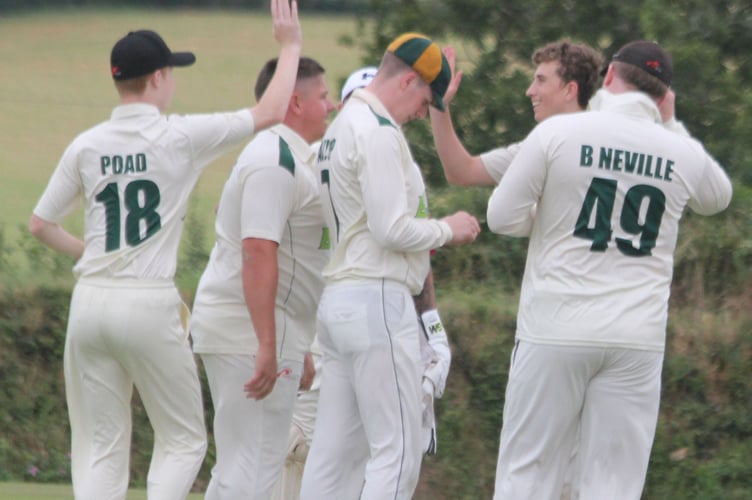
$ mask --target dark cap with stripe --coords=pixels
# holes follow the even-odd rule
[[[387,51],[395,55],[413,69],[431,88],[433,95],[432,105],[443,112],[444,108],[443,97],[450,83],[451,73],[448,62],[438,45],[426,36],[418,33],[405,33],[393,40],[387,48]]]
[[[655,42],[645,41],[634,41],[623,46],[612,58],[612,62],[620,62],[636,66],[662,81],[666,85],[670,87],[673,75],[673,68],[671,59],[668,53]]]
[[[122,81],[143,76],[168,66],[188,66],[194,63],[196,58],[192,52],[172,52],[161,37],[156,32],[149,30],[139,30],[130,32],[122,38],[113,46],[110,59],[112,76],[114,80]]]

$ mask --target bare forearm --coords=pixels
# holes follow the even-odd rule
[[[54,250],[69,256],[77,261],[82,256],[84,249],[83,241],[69,233],[58,224],[46,221],[33,214],[29,223],[29,229],[32,235],[41,242]]]
[[[429,271],[422,290],[418,295],[413,296],[415,307],[418,314],[419,315],[426,311],[437,308],[436,302],[433,276],[432,271]]]
[[[284,118],[289,101],[293,91],[300,52],[300,47],[290,46],[282,48],[276,70],[269,85],[256,106],[251,109],[254,119],[254,127],[256,132],[260,131],[281,122]]]
[[[270,242],[255,245],[243,240],[243,249],[242,280],[245,300],[260,347],[270,347],[276,345],[275,319],[275,302],[278,278],[277,255],[276,243]]]
[[[457,185],[494,185],[493,180],[486,171],[480,158],[469,153],[459,139],[454,128],[449,110],[443,112],[430,108],[430,115],[435,145],[448,182]]]

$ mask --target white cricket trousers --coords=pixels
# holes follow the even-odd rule
[[[283,469],[274,488],[271,500],[298,500],[300,496],[301,483],[305,464],[309,451],[318,409],[319,394],[322,369],[322,358],[321,354],[312,350],[312,355],[316,372],[310,390],[299,391],[295,403],[289,433],[286,456]]]
[[[206,371],[215,413],[213,427],[216,450],[216,463],[212,469],[210,482],[205,495],[205,500],[269,500],[278,477],[281,473],[287,449],[288,437],[296,395],[302,373],[303,361],[278,360],[278,369],[281,373],[271,393],[261,400],[247,398],[243,387],[255,374],[255,356],[250,354],[204,354],[200,355]]]
[[[368,282],[326,285],[319,305],[317,330],[324,357],[319,407],[311,448],[304,471],[300,500],[370,500],[383,499],[406,500],[411,498],[418,481],[422,456],[421,429],[421,361],[418,324],[412,298],[407,288],[400,284],[375,280]]]
[[[579,500],[640,500],[658,417],[663,352],[659,352],[610,347],[587,347],[540,345],[519,341],[513,351],[504,407],[495,485],[494,500],[560,500],[567,467],[573,475],[571,489],[579,492]],[[570,458],[576,448],[576,468],[571,470]]]
[[[70,308],[64,358],[66,393],[72,436],[72,472],[74,495],[77,500],[125,500],[128,485],[131,436],[131,397],[135,384],[154,432],[154,446],[147,478],[147,493],[149,500],[178,500],[186,498],[202,463],[207,444],[200,387],[195,361],[180,319],[182,300],[172,283],[123,280],[101,282],[83,279],[75,285]]]

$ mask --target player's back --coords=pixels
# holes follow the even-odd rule
[[[541,140],[548,163],[531,239],[541,246],[535,249],[547,255],[535,257],[553,266],[560,265],[560,269],[551,269],[555,275],[591,273],[606,289],[616,274],[636,281],[647,267],[650,276],[659,273],[669,282],[680,219],[687,205],[706,215],[722,210],[729,202],[728,180],[718,165],[704,150],[699,142],[667,130],[660,124],[638,117],[603,111],[552,117],[542,124],[532,140]]]
[[[501,198],[513,191],[530,190],[527,200],[537,202],[536,213],[530,232],[530,243],[521,299],[519,329],[538,340],[542,334],[565,343],[587,344],[604,342],[654,349],[662,349],[679,220],[687,205],[705,215],[725,209],[730,199],[730,183],[722,170],[697,141],[669,131],[642,112],[630,112],[636,104],[628,103],[623,109],[582,113],[552,117],[541,124],[530,134],[502,182],[507,190],[498,194]]]
[[[111,119],[79,135],[67,149],[53,179],[65,198],[75,191],[83,191],[85,203],[84,224],[85,252],[74,269],[76,275],[105,278],[172,279],[176,269],[177,253],[190,194],[200,174],[208,164],[252,132],[252,121],[248,112],[210,115],[164,116],[155,107],[144,104],[133,104],[116,107]]]

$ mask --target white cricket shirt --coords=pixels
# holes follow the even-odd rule
[[[280,358],[300,361],[309,349],[315,333],[316,310],[323,285],[321,271],[329,257],[329,235],[324,223],[319,197],[318,183],[314,164],[315,152],[299,135],[284,125],[278,125],[257,135],[241,153],[225,185],[220,201],[215,224],[216,242],[199,284],[193,309],[191,327],[195,353],[214,353],[252,354],[257,351],[258,343],[244,297],[242,279],[242,239],[259,238],[277,242],[279,275],[275,306],[276,337]]]
[[[515,143],[505,147],[500,147],[481,154],[480,159],[485,169],[492,178],[498,184],[519,151],[522,143]]]
[[[657,106],[644,93],[632,92],[615,95],[602,90],[591,105],[594,111],[554,116],[539,124],[523,142],[522,147],[488,202],[487,221],[493,232],[515,236],[531,236],[521,292],[516,338],[535,343],[574,345],[609,345],[655,351],[664,349],[668,304],[679,221],[685,206],[704,216],[723,210],[730,203],[732,188],[728,176],[698,141],[664,128]],[[530,208],[537,203],[537,213],[533,218]]]
[[[429,250],[442,246],[452,238],[451,228],[445,222],[428,218],[424,186],[419,170],[415,168],[409,147],[401,130],[378,99],[365,89],[357,89],[329,127],[322,141],[318,157],[318,164],[321,177],[321,197],[326,219],[332,230],[333,257],[322,273],[329,282],[346,280],[385,279],[405,284],[413,295],[421,291],[429,269]]]
[[[249,137],[255,129],[251,112],[247,109],[232,113],[164,116],[155,106],[141,103],[117,106],[113,111],[110,119],[82,133],[68,146],[33,213],[48,222],[59,222],[84,202],[84,253],[74,267],[76,277],[155,279],[173,279],[176,269],[177,253],[190,194],[200,175],[208,164]]]

